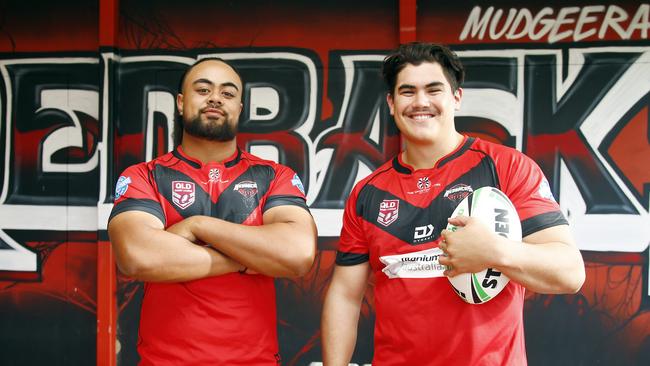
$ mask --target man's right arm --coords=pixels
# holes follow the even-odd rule
[[[370,270],[369,261],[360,264],[349,266],[336,265],[331,283],[324,300],[322,320],[323,360],[325,366],[348,365],[352,356],[356,342],[359,317],[361,305],[367,286]]]
[[[238,263],[209,247],[195,244],[183,237],[164,230],[163,223],[155,216],[146,212],[133,210],[120,213],[111,219],[108,226],[108,231],[118,267],[123,274],[142,281],[159,282],[178,282],[187,281],[234,272],[239,270],[243,267]]]

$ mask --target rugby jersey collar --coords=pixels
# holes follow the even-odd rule
[[[185,162],[196,169],[200,169],[203,165],[201,161],[192,157],[188,155],[183,151],[180,145],[175,149],[173,150],[172,154],[179,159]],[[236,150],[230,157],[224,160],[223,165],[227,168],[231,167],[237,164],[241,160],[242,152],[238,146]]]
[[[455,159],[460,156],[471,147],[476,138],[465,136],[463,142],[456,149],[440,159],[436,164],[433,169],[440,168],[449,162]],[[401,152],[393,158],[392,163],[393,167],[398,173],[411,175],[414,171],[413,167],[405,163],[401,159]]]

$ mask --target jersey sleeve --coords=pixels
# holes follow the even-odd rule
[[[358,199],[359,187],[355,187],[347,200],[343,216],[343,223],[337,250],[336,261],[336,265],[349,266],[354,265],[369,261],[369,251],[366,236],[363,227],[363,216],[358,207]]]
[[[282,165],[277,165],[276,170],[276,175],[268,193],[268,197],[264,205],[263,210],[264,212],[269,209],[277,206],[288,205],[293,205],[301,207],[308,211],[310,211],[306,203],[304,187],[298,175],[291,169]]]
[[[498,173],[506,178],[502,185],[502,189],[514,204],[516,208],[522,224],[522,237],[526,236],[547,228],[560,225],[567,225],[568,223],[553,195],[548,182],[540,168],[533,160],[521,153],[517,153],[510,157],[508,164],[501,164],[505,171]]]
[[[118,179],[115,190],[115,199],[113,208],[109,217],[109,221],[120,213],[128,211],[141,211],[149,213],[157,217],[165,226],[166,222],[164,212],[159,200],[155,185],[145,164],[144,163],[129,167],[124,171]]]

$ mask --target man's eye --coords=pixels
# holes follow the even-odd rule
[[[235,97],[235,94],[231,92],[227,91],[225,91],[221,93],[223,94],[223,95],[228,98],[232,98]]]

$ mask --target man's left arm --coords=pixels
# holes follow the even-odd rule
[[[507,275],[515,281],[520,283],[532,291],[548,294],[577,293],[585,282],[585,269],[583,259],[580,252],[577,248],[567,225],[559,225],[536,232],[523,238],[523,246],[515,243],[514,250],[510,255],[504,253],[501,267]]]
[[[177,234],[187,237],[195,236],[199,240],[206,243],[255,272],[274,277],[297,277],[306,274],[310,269],[315,256],[317,233],[316,226],[310,213],[302,207],[293,205],[279,205],[266,210],[263,216],[264,225],[252,226],[233,223],[216,218],[205,216],[195,216],[185,219],[180,225],[176,224]]]
[[[452,267],[445,275],[453,276],[463,273],[475,273],[488,268],[495,268],[526,288],[537,293],[550,294],[577,293],[585,281],[585,270],[582,256],[577,248],[567,225],[559,225],[540,230],[523,238],[523,242],[515,242],[494,233],[476,219],[461,215],[448,221],[463,228],[455,232],[443,231],[444,242],[440,247],[449,255],[440,259],[440,263]]]

